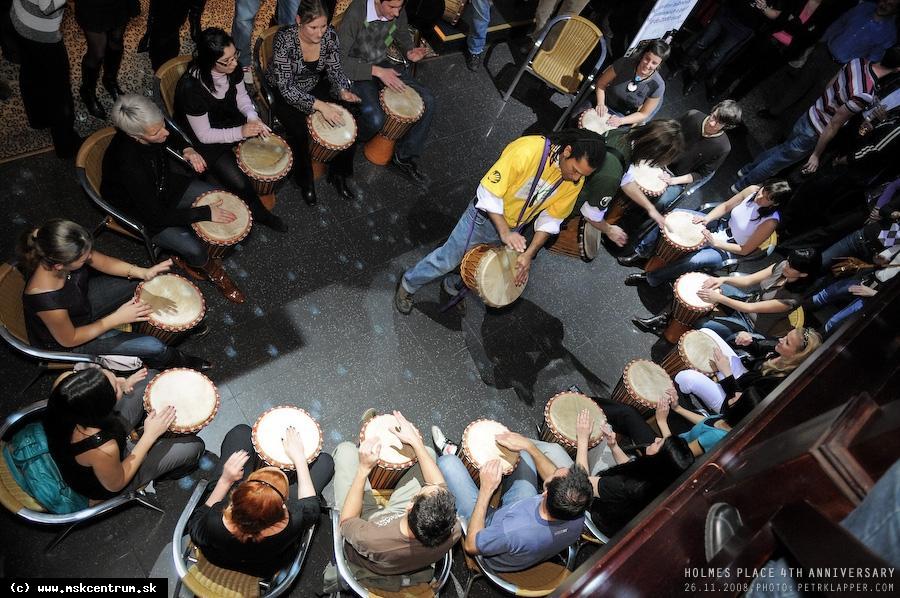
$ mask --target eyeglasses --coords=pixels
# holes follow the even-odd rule
[[[229,66],[234,63],[237,62],[241,54],[240,50],[236,50],[234,54],[228,59],[224,60],[217,60],[215,64],[225,67]]]

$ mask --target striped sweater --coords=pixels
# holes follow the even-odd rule
[[[10,14],[13,26],[19,35],[26,39],[44,43],[54,43],[61,41],[60,27],[67,0],[13,0]]]
[[[819,134],[823,132],[840,107],[845,105],[852,113],[858,113],[864,110],[872,102],[876,79],[871,68],[871,61],[863,58],[856,58],[845,64],[829,83],[823,93],[812,107],[808,110],[808,115],[813,126]]]

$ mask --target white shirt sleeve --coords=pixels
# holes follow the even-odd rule
[[[552,217],[546,211],[542,211],[535,220],[534,229],[536,231],[541,231],[553,235],[558,234],[563,220]]]
[[[583,216],[588,220],[594,222],[600,222],[604,220],[606,209],[601,209],[591,205],[586,202],[582,204],[580,211]]]
[[[900,243],[884,250],[877,255],[881,256],[884,260],[889,260],[889,265],[897,265],[900,261]],[[882,283],[886,282],[895,276],[900,268],[894,267],[892,268],[883,268],[875,271],[875,278]]]
[[[483,185],[479,185],[476,194],[477,198],[476,203],[476,208],[492,213],[500,214],[504,214],[503,204],[503,200],[486,189]]]
[[[625,185],[635,180],[634,170],[634,166],[632,163],[626,171],[623,176],[620,183],[620,187]]]

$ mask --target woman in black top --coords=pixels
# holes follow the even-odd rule
[[[50,452],[65,482],[74,490],[94,502],[110,499],[123,491],[139,489],[151,481],[163,477],[176,478],[189,473],[195,469],[204,450],[204,442],[194,435],[174,435],[161,438],[175,419],[175,408],[171,406],[160,412],[150,412],[143,421],[143,434],[128,452],[127,436],[138,426],[144,414],[143,395],[147,382],[156,374],[143,369],[126,379],[117,377],[108,370],[89,366],[64,378],[52,391],[44,423]]]
[[[22,298],[26,327],[30,343],[39,348],[59,351],[72,350],[96,355],[113,354],[139,357],[151,367],[158,368],[181,366],[207,370],[211,364],[169,347],[156,337],[117,330],[120,325],[147,321],[151,307],[134,299],[134,291],[138,280],[148,280],[169,270],[172,260],[167,260],[149,268],[141,268],[93,250],[93,238],[83,227],[70,221],[55,219],[22,234],[17,250],[27,279]]]
[[[101,68],[103,68],[103,85],[114,102],[123,92],[119,85],[117,79],[123,55],[124,44],[123,39],[126,26],[130,17],[140,12],[138,3],[125,0],[78,0],[75,4],[75,17],[85,36],[87,48],[81,63],[82,75],[80,93],[89,113],[97,118],[106,119],[106,112],[96,95],[96,87]]]
[[[343,102],[360,103],[360,98],[350,91],[350,82],[341,65],[337,32],[328,23],[328,14],[319,0],[301,0],[296,25],[281,28],[274,37],[272,59],[265,72],[266,80],[276,93],[275,112],[287,130],[289,142],[294,153],[294,174],[305,200],[310,205],[317,203],[308,146],[309,142],[306,118],[318,110],[329,124],[344,124],[336,104],[320,99],[329,97],[329,91],[324,84],[323,74],[330,84],[330,96]],[[329,179],[342,197],[352,200],[360,194],[351,181],[355,145],[333,158],[329,165]]]
[[[259,577],[268,577],[292,558],[298,541],[306,529],[318,519],[320,512],[319,495],[334,475],[334,465],[330,454],[320,453],[310,468],[307,464],[302,438],[294,428],[289,428],[283,440],[286,452],[296,468],[296,498],[292,497],[288,476],[280,469],[266,466],[259,458],[252,444],[250,426],[239,425],[228,432],[222,444],[220,462],[212,476],[217,482],[206,501],[192,513],[187,526],[192,540],[210,562],[220,567]]]
[[[193,142],[193,147],[205,160],[209,173],[227,189],[240,197],[250,208],[254,221],[280,232],[286,232],[287,228],[283,221],[264,207],[250,180],[238,166],[233,149],[236,144],[247,138],[268,135],[271,130],[259,119],[242,78],[242,72],[238,67],[238,54],[232,38],[219,28],[208,28],[200,34],[194,59],[178,83],[175,96],[176,118],[184,125]]]

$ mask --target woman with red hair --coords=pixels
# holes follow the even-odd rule
[[[187,526],[192,540],[209,562],[217,566],[257,577],[269,577],[293,557],[293,548],[306,529],[316,521],[320,513],[319,495],[333,477],[334,465],[331,456],[326,453],[320,454],[310,468],[307,464],[302,440],[295,428],[289,428],[283,442],[287,454],[296,467],[296,479],[292,481],[285,472],[277,468],[265,466],[253,449],[250,426],[241,424],[229,431],[222,443],[220,462],[212,476],[218,480],[205,502],[193,512]]]

